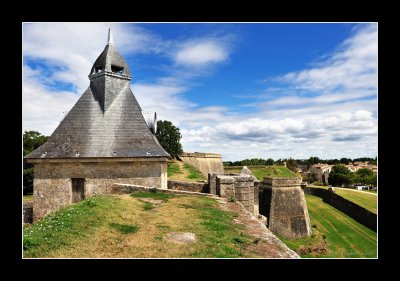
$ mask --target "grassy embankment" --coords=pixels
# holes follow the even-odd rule
[[[335,188],[335,193],[340,196],[374,213],[377,213],[377,195],[372,193],[359,192],[355,190],[351,189]],[[310,187],[315,188],[323,188],[327,189],[327,187],[314,186],[310,186]]]
[[[345,214],[333,207],[323,202],[321,198],[310,195],[306,195],[306,199],[313,233],[311,237],[297,240],[292,240],[281,238],[281,240],[303,257],[325,257],[340,258],[377,257],[377,233],[360,224]]]
[[[220,210],[215,199],[204,197],[150,193],[135,193],[131,195],[116,195],[96,196],[62,209],[31,225],[24,225],[24,257],[85,257],[89,258],[108,257],[252,257],[258,256],[246,249],[247,245],[252,244],[254,239],[243,232],[244,226],[232,223],[235,213]],[[195,233],[197,239],[196,243],[182,244],[166,240],[166,234],[175,231]],[[161,204],[152,203],[152,200],[162,200]]]
[[[291,178],[300,176],[287,168],[283,166],[277,166],[273,165],[275,166],[248,166],[248,167],[257,178],[258,180],[262,181],[264,177],[287,177]],[[224,169],[225,173],[238,173],[241,171],[242,167],[229,166],[225,166]]]
[[[200,181],[205,181],[206,179],[201,173],[200,171],[191,165],[180,161],[174,161],[176,160],[169,162],[168,165],[167,169],[168,179],[174,180],[189,181],[195,182]]]

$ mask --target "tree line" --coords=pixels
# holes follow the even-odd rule
[[[348,187],[356,185],[366,185],[377,186],[377,175],[373,173],[370,169],[362,168],[354,172],[349,171],[345,166],[341,164],[336,164],[338,165],[333,166],[331,171],[329,174],[329,178],[328,180],[331,185],[335,186],[339,186]]]
[[[246,159],[238,161],[227,161],[223,162],[225,166],[238,166],[261,165],[281,165],[285,162],[288,167],[291,166],[296,167],[306,165],[309,167],[315,164],[321,163],[322,164],[327,164],[331,165],[342,164],[346,165],[349,163],[355,162],[357,161],[364,162],[368,161],[371,165],[377,165],[377,157],[373,158],[366,157],[358,158],[350,159],[352,158],[328,159],[321,159],[317,157],[311,157],[307,159],[295,159],[289,158],[274,160],[270,158],[267,159],[259,158]]]

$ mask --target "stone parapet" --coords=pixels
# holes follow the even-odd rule
[[[301,184],[302,180],[302,178],[278,178],[264,177],[263,182],[264,186],[273,186],[274,188],[283,187],[299,186]]]
[[[224,173],[224,169],[221,156],[220,154],[210,153],[201,153],[197,152],[193,153],[188,153],[186,152],[179,156],[179,158],[185,163],[187,163],[197,168],[205,177],[209,174],[207,173],[213,173],[222,174]]]

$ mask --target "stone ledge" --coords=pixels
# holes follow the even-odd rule
[[[112,187],[112,193],[131,193],[137,191],[144,191],[149,192],[152,190],[157,190],[157,192],[171,194],[192,195],[198,195],[216,198],[219,198],[219,196],[211,194],[206,193],[194,192],[178,190],[166,189],[157,188],[153,187],[142,186],[140,185],[124,184],[114,183]]]
[[[302,182],[302,178],[278,178],[264,177],[263,184],[269,185],[275,187],[283,187],[300,186],[301,182]]]

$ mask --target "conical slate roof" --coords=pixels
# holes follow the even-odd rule
[[[29,159],[68,158],[106,157],[169,157],[168,153],[161,147],[156,138],[147,125],[139,105],[130,88],[130,74],[128,66],[109,39],[107,46],[93,65],[90,77],[91,81],[90,85],[45,143],[34,151],[25,157]],[[123,73],[116,73],[111,70],[110,65],[115,65],[124,69]],[[99,66],[104,67],[101,73],[93,73],[94,69]]]

